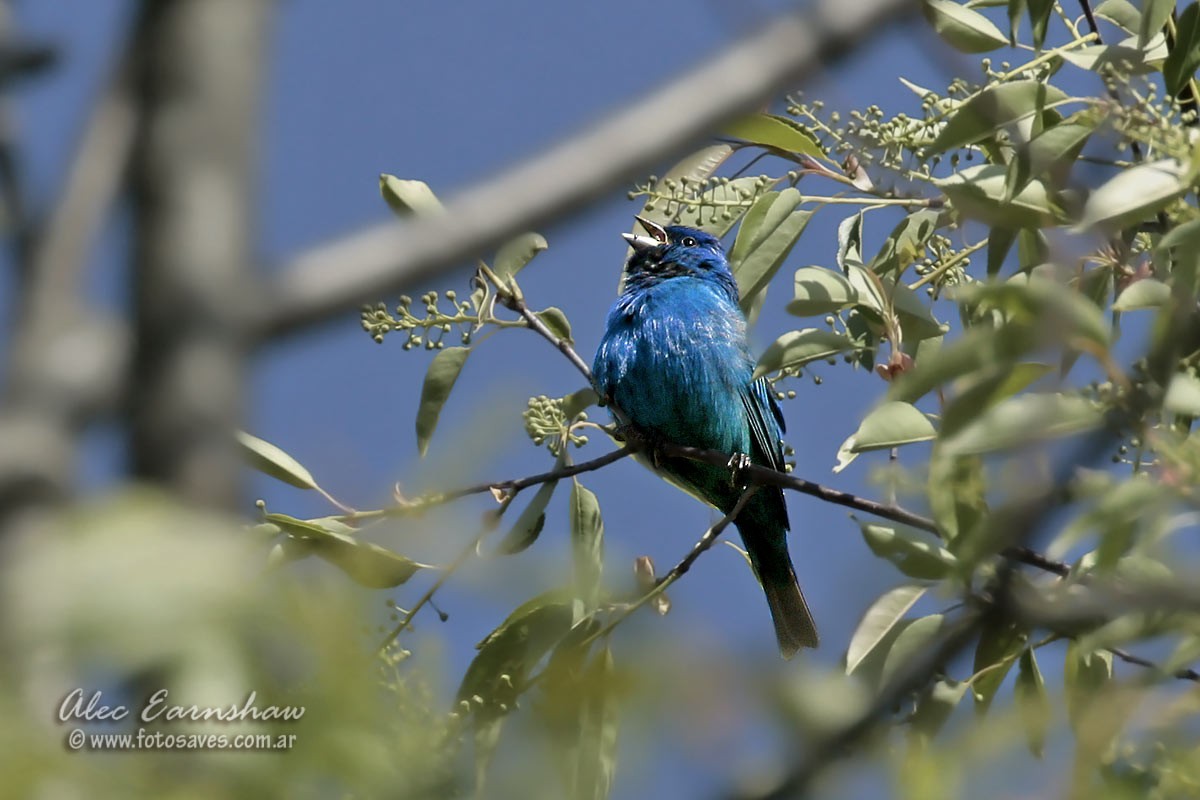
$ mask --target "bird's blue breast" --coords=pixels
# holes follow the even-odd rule
[[[749,382],[754,365],[746,348],[744,318],[719,285],[703,279],[680,277],[624,294],[614,305],[593,368],[597,390],[630,417],[630,421],[642,431],[674,442],[729,452],[750,452],[751,436],[741,398]]]

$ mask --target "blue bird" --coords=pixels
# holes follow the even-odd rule
[[[664,227],[640,217],[636,218],[650,236],[623,234],[633,250],[625,271],[623,291],[608,315],[606,331],[593,362],[593,380],[599,396],[622,413],[636,434],[652,443],[664,441],[748,457],[752,463],[783,470],[782,433],[785,421],[766,379],[751,380],[755,364],[747,344],[746,320],[739,307],[739,290],[719,240],[703,231],[681,226]],[[781,654],[787,659],[802,647],[816,647],[819,641],[814,621],[798,584],[787,546],[788,516],[781,489],[762,486],[734,520],[760,580],[769,605]],[[732,482],[730,469],[655,453],[653,466],[667,479],[726,514],[732,510],[743,491]]]

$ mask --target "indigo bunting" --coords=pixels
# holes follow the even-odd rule
[[[748,457],[750,462],[783,470],[783,416],[766,379],[751,380],[755,362],[748,349],[745,317],[739,307],[739,290],[719,240],[702,231],[682,226],[665,227],[637,217],[648,236],[623,234],[634,251],[627,264],[623,291],[608,315],[606,331],[594,359],[593,378],[598,395],[619,410],[634,433],[651,444],[664,441]],[[815,624],[796,579],[785,538],[790,525],[781,489],[763,486],[752,496],[733,522],[737,526],[764,591],[770,609],[781,654],[787,659],[802,647],[818,646]],[[654,466],[667,479],[728,515],[744,491],[731,480],[731,469],[677,457],[653,455]]]

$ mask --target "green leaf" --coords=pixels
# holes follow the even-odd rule
[[[1030,228],[1051,225],[1060,215],[1043,182],[1037,179],[1030,180],[1011,198],[1007,198],[1008,168],[998,164],[982,164],[967,168],[934,182],[954,207],[965,216],[981,221],[992,227],[1013,228]]]
[[[862,265],[863,260],[862,251],[862,244],[864,217],[863,212],[859,211],[855,214],[846,218],[839,224],[837,237],[838,245],[836,260],[837,265],[845,272],[850,264]]]
[[[1178,373],[1172,378],[1163,401],[1164,408],[1173,413],[1196,417],[1200,415],[1200,379],[1188,373]]]
[[[752,305],[756,298],[767,286],[784,262],[806,227],[813,211],[791,211],[801,200],[798,190],[789,188],[780,193],[756,225],[747,251],[739,258],[730,257],[734,274],[738,282],[741,299],[741,306],[744,312]],[[742,241],[742,230],[735,244],[736,252],[738,241]]]
[[[971,687],[964,681],[956,681],[948,679],[938,679],[928,689],[920,694],[910,722],[912,732],[927,741],[935,737]]]
[[[944,539],[952,543],[960,536],[968,534],[986,517],[987,509],[983,464],[980,458],[973,456],[944,456],[940,448],[935,447],[929,466],[928,491],[930,510]]]
[[[316,548],[316,555],[339,568],[358,584],[371,588],[390,588],[403,584],[421,569],[431,566],[419,563],[370,542],[335,540],[325,542]]]
[[[572,547],[574,558],[574,572],[578,595],[583,602],[585,611],[589,612],[597,608],[603,565],[604,543],[604,527],[597,498],[594,493],[582,486],[577,479],[573,479],[570,503],[570,523],[572,535]]]
[[[853,674],[896,627],[921,596],[927,591],[927,587],[914,585],[902,585],[883,594],[868,608],[852,637],[846,655],[846,675]]]
[[[905,372],[892,382],[889,392],[890,399],[913,402],[935,388],[951,380],[986,368],[994,364],[1010,363],[1031,349],[1037,341],[1021,325],[1009,324],[997,330],[983,327],[971,327],[959,338],[941,348],[934,357],[916,360],[913,369]]]
[[[925,16],[940,36],[951,45],[962,52],[971,53],[987,52],[1009,44],[1008,38],[984,15],[949,0],[924,0],[923,9]]]
[[[1122,171],[1094,191],[1087,199],[1078,226],[1079,231],[1099,226],[1109,230],[1117,230],[1148,218],[1184,194],[1188,188],[1185,178],[1186,170],[1177,162],[1169,158],[1155,162],[1140,164]]]
[[[874,554],[891,562],[905,575],[922,580],[939,580],[949,574],[957,566],[957,558],[933,535],[924,531],[898,524],[886,525],[866,522],[856,519],[867,544]]]
[[[573,772],[573,790],[569,796],[574,800],[604,800],[609,797],[615,772],[618,728],[618,703],[614,662],[610,648],[605,646],[586,669],[583,676],[583,702],[580,714],[576,761]]]
[[[544,482],[495,550],[499,556],[518,553],[526,549],[536,541],[545,524],[545,510],[556,488],[558,480]]]
[[[563,397],[563,417],[569,422],[586,409],[599,403],[599,396],[590,386]]]
[[[814,361],[828,358],[846,351],[857,349],[857,345],[845,335],[823,329],[807,328],[802,330],[785,333],[769,346],[760,359],[755,369],[752,380],[785,368],[798,368]]]
[[[794,284],[795,298],[786,308],[789,313],[799,316],[823,315],[850,307],[858,302],[858,293],[844,276],[832,270],[816,266],[800,267],[795,273]]]
[[[1167,22],[1171,18],[1175,8],[1176,0],[1143,0],[1143,10],[1138,30],[1138,43],[1140,48],[1145,49],[1147,45],[1154,36],[1162,32]]]
[[[421,569],[430,568],[430,565],[419,563],[372,543],[362,541],[351,535],[355,529],[331,518],[301,520],[284,514],[269,513],[264,516],[265,521],[276,525],[291,536],[308,543],[314,554],[339,568],[357,583],[372,588],[390,588],[404,583]]]
[[[1020,655],[1018,673],[1014,689],[1015,700],[1031,752],[1038,758],[1042,757],[1051,717],[1051,709],[1043,677],[1039,668],[1032,648],[1026,648]]]
[[[1087,713],[1090,705],[1097,701],[1097,696],[1112,679],[1113,671],[1112,654],[1106,651],[1083,651],[1073,641],[1068,645],[1064,668],[1064,683],[1068,718],[1073,729],[1079,734],[1083,723],[1091,716]]]
[[[520,235],[503,244],[496,253],[492,269],[495,274],[502,280],[515,275],[522,269],[539,253],[548,248],[548,243],[542,235],[533,232]]]
[[[417,442],[419,454],[423,457],[427,452],[431,438],[437,426],[441,410],[449,396],[470,352],[469,348],[459,347],[450,347],[438,351],[430,365],[424,380],[416,423]]]
[[[901,670],[905,670],[922,651],[926,650],[941,629],[944,618],[942,614],[933,614],[916,620],[902,631],[896,639],[887,655],[881,678],[881,684],[887,686]]]
[[[965,102],[951,113],[945,125],[928,149],[932,153],[940,153],[974,143],[1003,127],[1041,114],[1047,106],[1066,100],[1067,95],[1055,87],[1036,80],[1023,80],[993,85]]]
[[[1013,623],[988,624],[982,628],[974,655],[973,666],[974,677],[972,682],[976,712],[986,714],[1000,686],[1023,650],[1027,637],[1026,632]]]
[[[816,158],[824,157],[824,153],[815,136],[802,124],[789,118],[765,113],[755,113],[731,122],[721,131],[722,135],[776,148],[788,152],[801,154]]]
[[[256,470],[297,488],[314,490],[319,488],[311,473],[290,455],[277,446],[240,430],[237,434],[237,442],[246,462]]]
[[[900,274],[915,261],[924,255],[927,243],[943,222],[944,216],[940,209],[920,209],[906,216],[893,230],[879,252],[871,262],[870,269],[881,276],[893,273]]]
[[[1101,310],[1087,298],[1054,280],[1038,276],[1018,275],[1003,283],[975,284],[956,293],[956,299],[961,303],[974,304],[981,308],[1001,310],[1009,324],[1005,327],[1030,326],[1044,331],[1048,328],[1055,334],[1051,341],[1059,341],[1078,336],[1104,348],[1109,345],[1110,329]]]
[[[535,315],[557,338],[573,345],[571,326],[564,312],[556,307],[551,307],[535,313]]]
[[[1193,2],[1185,8],[1177,21],[1175,41],[1163,65],[1163,76],[1168,93],[1173,96],[1178,96],[1193,78],[1200,65],[1200,6]]]
[[[1104,0],[1094,11],[1095,16],[1106,19],[1130,33],[1137,33],[1142,16],[1140,11],[1131,3],[1126,0]]]
[[[1027,0],[1031,25],[1031,30],[1034,47],[1041,51],[1045,41],[1048,24],[1055,5],[1055,0]]]
[[[460,714],[471,712],[487,717],[502,716],[511,711],[530,671],[558,641],[570,631],[572,625],[573,603],[568,592],[553,590],[535,597],[520,606],[478,645],[479,651],[465,673],[456,696]]]
[[[1122,291],[1112,306],[1112,310],[1123,312],[1142,309],[1158,308],[1168,303],[1171,298],[1171,287],[1153,278],[1145,278],[1132,283]]]
[[[1034,443],[1079,433],[1098,427],[1102,421],[1102,413],[1090,400],[1079,396],[1049,393],[1041,394],[1033,393],[1014,397],[987,410],[942,443],[946,453],[955,455],[978,454],[1018,448]]]
[[[1080,68],[1102,73],[1113,67],[1127,74],[1140,75],[1158,71],[1158,67],[1168,56],[1164,34],[1159,33],[1153,38],[1147,47],[1140,46],[1134,36],[1114,44],[1087,46],[1063,53],[1062,58]]]
[[[399,216],[441,213],[445,209],[426,183],[418,180],[405,180],[389,174],[381,174],[380,179],[380,192],[391,209]]]
[[[1020,193],[1034,176],[1054,176],[1053,184],[1061,184],[1061,176],[1056,174],[1074,163],[1086,142],[1095,129],[1094,120],[1086,122],[1064,122],[1045,129],[1018,150],[1008,166],[1005,199],[1010,202],[1013,196]]]
[[[934,439],[937,433],[929,419],[912,404],[898,401],[888,401],[872,411],[863,420],[856,432],[844,441],[839,450],[839,464],[834,471],[840,471],[854,458],[850,457],[867,451],[890,448]]]
[[[1017,237],[1017,231],[1011,228],[997,227],[992,227],[988,236],[987,259],[987,274],[989,278],[994,278],[1001,270],[1004,261]]]
[[[1013,364],[999,364],[984,368],[982,372],[973,377],[969,376],[962,381],[969,384],[961,389],[943,411],[940,430],[942,438],[948,438],[978,417],[981,413],[1007,398],[1025,389],[1052,370],[1049,365],[1033,362],[1024,362]]]

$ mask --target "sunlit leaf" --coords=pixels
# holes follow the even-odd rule
[[[756,215],[751,233],[743,237],[744,227],[735,243],[731,262],[739,287],[742,308],[745,312],[778,271],[805,229],[813,211],[793,211],[801,199],[798,190],[790,188],[778,194],[760,218]],[[763,196],[750,211],[755,212],[767,196]],[[745,247],[739,252],[738,244],[746,241]],[[751,220],[748,212],[746,222]]]
[[[1145,278],[1132,283],[1123,290],[1113,304],[1112,310],[1122,312],[1143,309],[1158,308],[1166,304],[1171,299],[1171,287],[1153,278]]]
[[[910,403],[898,401],[887,401],[866,416],[855,433],[841,447],[854,453],[890,448],[933,439],[937,433],[929,418]]]
[[[537,233],[526,233],[513,238],[502,245],[497,252],[492,267],[493,272],[502,280],[515,275],[522,269],[539,253],[547,248],[548,244],[543,236]]]
[[[798,316],[811,316],[825,314],[850,307],[858,301],[858,293],[845,277],[839,273],[822,267],[810,266],[798,269],[795,274],[794,283],[795,298],[787,305],[787,311]]]
[[[852,674],[897,625],[922,595],[928,590],[926,586],[904,585],[888,591],[880,597],[869,607],[852,636],[846,655],[846,674]]]
[[[923,10],[926,17],[940,36],[958,50],[968,53],[978,53],[991,51],[1009,44],[1008,38],[985,16],[950,0],[923,0]]]
[[[785,368],[797,368],[809,363],[836,355],[843,352],[856,349],[857,345],[845,335],[824,329],[808,328],[802,330],[785,333],[770,345],[759,360],[752,378],[755,380],[763,376]]]
[[[815,136],[802,124],[787,117],[763,113],[755,113],[729,123],[721,130],[722,135],[772,147],[783,151],[797,153],[816,158],[823,157],[824,153]]]
[[[568,343],[573,343],[570,323],[562,310],[556,307],[551,307],[535,313],[536,315],[556,337]]]
[[[291,456],[280,448],[248,433],[240,431],[236,435],[239,447],[247,463],[256,470],[295,487],[303,489],[318,489],[317,483],[310,472]]]
[[[941,444],[947,454],[964,455],[1014,449],[1034,443],[1084,432],[1100,425],[1103,418],[1099,409],[1089,400],[1081,396],[1049,393],[1036,393],[1016,396],[989,409]]]
[[[558,482],[557,480],[543,483],[505,536],[497,546],[497,553],[504,555],[517,553],[526,549],[536,541],[545,524],[545,510],[554,492]]]
[[[1078,227],[1082,230],[1099,226],[1112,230],[1121,228],[1149,217],[1183,195],[1188,189],[1183,166],[1170,158],[1154,162],[1141,164],[1123,170],[1094,191],[1086,201]]]
[[[449,347],[438,351],[429,367],[424,380],[416,423],[417,442],[419,454],[423,456],[427,453],[431,437],[436,429],[442,408],[449,396],[470,352],[469,348],[459,347]]]
[[[1096,17],[1105,19],[1131,33],[1136,34],[1138,30],[1142,16],[1138,8],[1126,0],[1105,0],[1093,10]]]
[[[595,609],[599,594],[604,552],[604,527],[597,496],[573,478],[570,502],[570,518],[575,582],[586,611]]]
[[[1138,30],[1138,46],[1144,49],[1153,37],[1161,32],[1175,10],[1176,0],[1143,0],[1142,7],[1142,14]]]
[[[1177,20],[1175,41],[1163,65],[1162,71],[1168,93],[1173,96],[1178,96],[1195,76],[1196,71],[1200,66],[1200,5],[1191,2],[1182,12]]]
[[[1045,107],[1065,100],[1068,96],[1055,87],[1036,80],[1023,80],[993,85],[964,103],[951,113],[944,127],[929,148],[931,152],[938,153],[972,144],[998,129],[1040,113]]]
[[[384,198],[393,211],[398,215],[441,213],[445,209],[426,183],[418,180],[405,180],[389,174],[381,174],[380,179],[380,190]]]
[[[1188,373],[1178,373],[1172,378],[1162,404],[1165,409],[1174,413],[1200,417],[1200,379]]]
[[[900,524],[882,524],[866,522],[856,519],[866,542],[874,554],[891,562],[906,576],[923,580],[938,580],[949,574],[957,564],[957,558],[932,534]]]
[[[983,164],[967,168],[935,182],[956,209],[968,217],[979,220],[990,226],[1015,229],[1050,225],[1061,215],[1041,180],[1031,179],[1011,198],[1007,197],[1008,168],[995,164]]]

